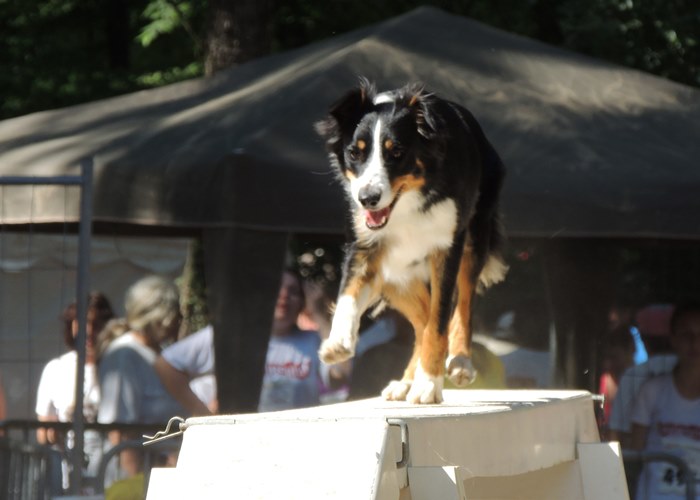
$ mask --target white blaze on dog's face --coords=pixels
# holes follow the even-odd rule
[[[349,191],[352,199],[356,206],[356,224],[364,230],[377,231],[389,223],[392,212],[403,194],[411,190],[419,189],[424,183],[424,166],[416,154],[418,137],[414,116],[409,108],[396,105],[387,97],[381,94],[374,104],[381,104],[378,110],[365,116],[356,129],[352,142],[346,149],[346,163],[348,167],[345,173],[349,183]]]
[[[360,173],[359,177],[350,178],[350,188],[353,200],[355,201],[365,217],[367,226],[371,229],[377,229],[382,227],[387,223],[394,197],[388,173],[383,162],[381,138],[382,134],[382,119],[377,118],[372,135],[371,145],[367,145],[366,141],[358,140],[358,144],[364,148],[369,148],[369,157]]]

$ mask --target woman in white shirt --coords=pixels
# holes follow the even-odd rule
[[[65,310],[62,316],[64,341],[69,351],[48,362],[44,369],[39,383],[35,410],[38,420],[46,422],[69,422],[73,420],[75,404],[75,389],[77,370],[77,354],[75,340],[78,331],[77,310],[76,303],[72,303]],[[109,301],[101,292],[92,292],[89,296],[86,329],[86,354],[83,407],[83,415],[86,422],[95,422],[100,399],[100,395],[95,356],[95,337],[105,325],[114,315]],[[38,429],[37,440],[43,444],[50,444],[62,450],[73,447],[73,435],[62,436],[51,429]],[[85,432],[85,449],[89,458],[88,473],[96,473],[101,448],[98,437],[95,433]],[[67,479],[64,474],[64,484]]]

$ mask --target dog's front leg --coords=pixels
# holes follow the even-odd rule
[[[425,404],[442,402],[442,391],[444,384],[445,362],[448,346],[447,329],[452,310],[452,303],[456,278],[460,265],[465,236],[463,232],[456,235],[452,245],[447,251],[435,251],[430,258],[430,310],[427,323],[422,336],[420,358],[415,371],[414,382],[406,398],[408,402]]]
[[[383,291],[390,305],[404,315],[412,325],[415,333],[414,351],[401,380],[392,380],[382,392],[382,397],[387,400],[404,401],[414,381],[416,369],[419,363],[422,343],[422,337],[429,316],[430,304],[430,295],[427,285],[421,281],[416,281],[405,287],[386,285]]]
[[[444,252],[437,252],[431,258],[431,278],[430,307],[427,324],[420,338],[421,343],[419,359],[415,371],[413,383],[406,397],[406,402],[428,404],[442,402],[442,391],[444,383],[444,361],[447,349],[447,337],[441,329],[440,312],[443,300],[442,295],[445,291],[443,286],[446,256]]]
[[[334,364],[347,360],[354,356],[361,316],[378,297],[378,286],[375,282],[376,273],[372,271],[370,260],[371,256],[365,251],[353,249],[347,257],[341,289],[334,313],[329,336],[321,345],[319,352],[320,359],[327,364]]]

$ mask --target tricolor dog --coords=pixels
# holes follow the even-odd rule
[[[498,208],[498,197],[505,171],[503,163],[471,113],[463,107],[433,95],[417,84],[379,94],[367,80],[361,80],[359,87],[349,92],[332,106],[326,119],[316,124],[316,129],[325,140],[332,166],[337,170],[350,203],[353,239],[347,247],[340,292],[336,305],[330,335],[320,348],[321,359],[328,364],[340,362],[354,355],[361,315],[370,307],[384,302],[405,315],[415,330],[415,350],[401,380],[391,382],[381,394],[387,400],[406,400],[413,403],[441,403],[444,375],[459,387],[470,383],[476,374],[471,361],[471,310],[475,292],[502,280],[507,269],[498,251],[502,240]]]

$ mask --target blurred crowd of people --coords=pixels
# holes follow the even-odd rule
[[[165,424],[172,416],[216,415],[218,406],[215,374],[214,331],[211,324],[177,341],[181,319],[179,293],[175,283],[158,276],[148,276],[133,284],[125,294],[125,316],[117,319],[108,298],[96,291],[88,297],[83,413],[86,422],[111,423]],[[317,350],[330,331],[332,296],[322,286],[303,280],[295,270],[283,271],[269,338],[258,411],[274,411],[377,396],[390,380],[399,379],[414,347],[412,327],[401,315],[389,309],[363,323],[354,359],[330,367],[320,363]],[[678,307],[672,319],[669,339],[674,352],[648,352],[641,334],[629,317],[612,316],[610,333],[604,337],[600,392],[606,396],[601,426],[604,439],[620,440],[624,448],[643,450],[670,450],[681,455],[694,469],[700,467],[700,308],[693,304]],[[512,337],[513,314],[504,314],[499,318],[495,335],[475,335],[473,346],[474,364],[480,374],[471,388],[547,388],[552,382],[549,353],[517,344]],[[71,422],[75,405],[77,312],[75,302],[64,310],[61,333],[67,352],[46,363],[38,386],[35,409],[38,421]],[[654,464],[645,468],[639,483],[640,498],[672,499],[684,483],[673,466]],[[108,482],[133,481],[129,491],[143,492],[142,459],[140,453],[127,449],[119,454],[119,467],[108,476]],[[83,439],[87,459],[84,474],[94,477],[106,444],[97,434],[87,430]],[[73,435],[39,429],[36,440],[65,451],[73,447]],[[106,446],[112,446],[137,437],[128,433],[112,431]],[[64,463],[64,487],[68,487],[69,467]],[[4,401],[0,396],[0,419],[4,411]]]
[[[601,379],[601,391],[606,397],[606,410],[602,428],[603,438],[621,442],[622,450],[633,450],[650,454],[670,454],[684,461],[696,478],[700,478],[700,303],[688,302],[675,307],[668,321],[667,349],[657,349],[640,354],[639,330],[630,323],[618,325],[611,332],[605,344],[605,371]],[[654,459],[640,464],[628,463],[628,481],[631,497],[641,500],[678,500],[686,498],[687,478],[684,471],[670,461]]]
[[[177,340],[181,319],[179,290],[173,282],[160,276],[146,276],[132,285],[124,296],[124,317],[117,317],[108,298],[99,291],[90,292],[86,316],[85,363],[82,409],[84,421],[106,424],[165,424],[172,416],[215,415],[218,406],[215,375],[214,332],[211,325]],[[322,287],[302,279],[296,271],[287,268],[282,275],[270,333],[258,410],[262,412],[306,407],[333,402],[377,396],[390,380],[400,378],[413,348],[413,335],[410,325],[398,314],[389,310],[364,324],[355,359],[335,366],[322,365],[318,356],[319,343],[329,335],[332,297]],[[35,412],[38,420],[45,422],[69,422],[74,418],[78,352],[75,345],[78,329],[77,304],[72,302],[63,312],[61,333],[67,351],[45,365],[37,388]],[[139,437],[129,432],[111,431],[106,442],[97,432],[85,431],[84,448],[86,454],[85,477],[95,477],[102,457],[107,448]],[[130,491],[143,491],[142,458],[139,452],[128,448],[119,454],[119,466],[107,469],[107,484],[132,480]],[[475,387],[505,388],[505,371],[498,358],[481,344],[475,343],[475,364],[481,375]],[[65,452],[74,446],[74,437],[70,432],[64,435],[49,427],[37,431],[37,441]],[[64,461],[63,482],[67,489],[70,475],[69,461]],[[122,496],[126,494],[123,486],[119,491]]]

